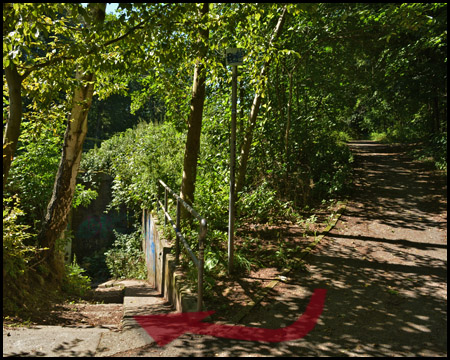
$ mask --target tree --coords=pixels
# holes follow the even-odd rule
[[[117,30],[118,25],[120,31],[125,25],[120,21],[109,22],[109,29],[104,31],[104,42],[86,46],[82,41],[78,41],[79,37],[86,33],[87,27],[81,24],[79,17],[83,18],[86,12],[82,5],[77,3],[70,4],[48,3],[3,3],[3,19],[4,23],[3,32],[4,39],[3,54],[3,62],[9,94],[8,109],[8,116],[4,133],[3,142],[4,155],[3,160],[3,189],[7,183],[7,179],[19,138],[22,118],[23,96],[36,97],[38,92],[44,101],[44,106],[48,105],[49,101],[56,92],[65,91],[72,86],[67,76],[73,69],[73,61],[83,57],[94,54],[128,36],[135,30],[141,27],[147,19],[144,15],[142,21],[130,28],[123,35],[116,37],[111,37]],[[39,102],[34,99],[35,111]],[[29,82],[24,88],[24,81]],[[38,91],[30,91],[30,87]]]
[[[261,90],[255,93],[249,117],[249,124],[245,132],[244,140],[241,147],[240,154],[240,163],[236,179],[236,194],[238,194],[242,189],[244,185],[247,168],[248,159],[252,142],[253,134],[262,98],[262,94]],[[283,9],[268,45],[268,48],[270,48],[281,32],[287,15],[287,5]],[[270,62],[270,57],[262,66],[260,77],[263,79],[265,75]]]
[[[4,23],[3,34],[4,38],[3,55],[3,62],[9,94],[9,100],[8,117],[3,139],[3,146],[5,155],[3,159],[3,189],[7,183],[8,175],[14,156],[21,131],[22,113],[23,104],[22,97],[30,94],[30,88],[39,88],[41,98],[49,97],[49,92],[61,90],[53,88],[54,84],[62,85],[58,80],[64,79],[65,73],[71,70],[66,64],[65,71],[54,71],[51,81],[43,81],[41,76],[45,77],[45,72],[52,72],[47,70],[52,67],[57,67],[67,60],[73,60],[82,55],[82,51],[74,43],[72,34],[81,30],[76,25],[70,24],[64,16],[70,12],[77,12],[78,4],[71,4],[63,5],[55,3],[3,3],[3,19]],[[51,101],[44,101],[45,106]],[[40,103],[35,100],[34,104]]]
[[[67,216],[72,204],[80,158],[87,127],[87,115],[91,104],[94,91],[95,77],[94,73],[101,69],[105,72],[110,70],[112,60],[117,56],[107,48],[131,34],[148,20],[147,13],[143,10],[141,19],[136,20],[136,13],[131,12],[126,20],[124,16],[119,19],[109,19],[107,27],[103,27],[105,16],[105,4],[89,4],[87,10],[80,4],[14,4],[5,8],[9,11],[9,16],[3,12],[7,19],[4,53],[4,64],[6,68],[17,69],[15,78],[13,72],[8,72],[7,80],[12,79],[10,89],[11,98],[21,100],[20,92],[14,90],[21,89],[19,80],[30,96],[27,100],[30,110],[27,115],[35,113],[38,120],[44,119],[52,100],[56,101],[58,107],[72,106],[68,119],[61,160],[54,186],[53,194],[49,204],[43,225],[38,237],[40,244],[48,248],[46,257],[50,264],[55,262],[55,243],[67,224]],[[15,140],[5,135],[4,140],[14,150],[20,133],[21,117],[15,106],[10,106],[6,135],[10,133],[9,129],[15,129]],[[14,151],[8,151],[7,162],[5,168],[11,165]],[[16,105],[19,101],[10,101],[11,105]],[[71,102],[69,94],[73,90]],[[122,63],[114,66],[116,70]],[[134,45],[139,42],[131,41]],[[107,82],[104,87],[111,85]]]
[[[5,68],[5,73],[8,85],[9,99],[9,105],[10,109],[7,123],[5,129],[3,139],[3,190],[4,190],[15,151],[16,151],[18,141],[20,133],[20,129],[22,114],[22,94],[21,96],[23,76],[19,75],[16,65],[12,63],[9,67]]]
[[[194,200],[195,183],[197,170],[197,163],[200,146],[200,139],[204,104],[206,92],[205,93],[206,81],[205,59],[208,49],[208,44],[209,30],[200,26],[198,31],[199,33],[199,38],[197,42],[198,52],[194,73],[190,115],[189,115],[187,136],[184,159],[183,174],[181,188],[181,198],[191,205]],[[209,7],[209,3],[204,3],[199,11],[199,22],[206,22]],[[184,218],[188,214],[184,212]]]
[[[110,20],[95,22],[89,11],[100,7],[90,4],[88,12],[81,4],[4,4],[4,81],[8,88],[4,109],[4,118],[8,117],[4,134],[4,187],[23,125],[46,120],[44,111],[57,107],[69,117],[61,162],[41,239],[45,246],[53,249],[56,238],[63,229],[73,190],[86,127],[86,119],[94,93],[102,100],[113,94],[120,94],[132,113],[151,98],[164,109],[164,121],[172,121],[178,131],[187,131],[182,175],[169,186],[180,186],[181,197],[191,203],[204,195],[197,192],[196,179],[215,171],[215,164],[220,170],[201,185],[203,190],[220,181],[226,185],[229,117],[229,73],[223,63],[222,54],[227,47],[243,47],[249,52],[240,71],[240,115],[237,138],[240,151],[236,191],[241,193],[247,183],[249,192],[256,191],[264,178],[284,196],[289,172],[293,185],[306,172],[305,193],[312,184],[326,192],[331,189],[345,159],[335,152],[336,134],[355,123],[368,133],[381,129],[393,133],[405,128],[424,138],[429,132],[442,137],[446,128],[446,4],[440,4],[238,4],[120,4],[122,12]],[[206,154],[197,171],[199,154],[211,150],[200,146],[200,138],[206,134],[210,139],[201,141],[214,149],[214,154]],[[99,130],[105,108],[93,106],[96,116],[91,118]]]
[[[9,110],[3,138],[3,191],[7,182],[9,172],[17,146],[19,137],[22,117],[22,85],[24,80],[32,71],[30,67],[35,65],[38,50],[46,48],[40,36],[40,32],[48,31],[47,25],[35,21],[43,7],[33,6],[33,4],[21,4],[3,3],[3,37],[4,41],[3,52],[3,64],[8,88],[9,100]],[[26,46],[33,41],[35,51],[25,50]],[[49,12],[53,12],[55,9],[53,5],[50,5]]]
[[[67,126],[65,134],[62,155],[55,181],[52,197],[47,208],[47,213],[41,230],[39,234],[39,241],[42,246],[48,248],[45,255],[52,270],[58,270],[56,268],[58,261],[55,250],[56,242],[67,225],[73,197],[75,189],[76,179],[81,159],[82,147],[87,131],[87,117],[92,101],[95,79],[95,74],[79,67],[76,73],[76,79],[79,84],[74,92],[72,103],[72,109],[67,122]],[[105,17],[106,2],[97,4],[90,4],[88,7],[88,12],[84,18],[86,27],[89,29],[102,27]],[[94,32],[92,32],[85,42],[88,43],[94,39]],[[55,273],[57,279],[61,275]]]

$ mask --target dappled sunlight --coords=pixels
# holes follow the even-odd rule
[[[8,321],[99,324],[122,315],[131,329],[144,331],[146,346],[110,342],[115,356],[447,356],[447,81],[447,3],[171,3],[3,3],[4,154],[3,159],[3,312]],[[152,339],[139,324],[160,328],[159,318],[139,318],[143,313],[165,314],[173,311],[161,297],[136,285],[129,285],[130,303],[123,294],[107,295],[115,301],[123,299],[124,311],[112,306],[51,308],[61,295],[78,296],[109,277],[146,279],[184,314],[197,293],[197,310],[206,310],[194,328],[204,332],[181,333],[173,339],[162,334],[164,348],[147,346]],[[26,351],[17,339],[20,350],[10,355],[83,355],[69,339],[54,349],[41,350],[46,339],[40,339],[36,352]],[[174,196],[162,202],[161,184],[167,184]],[[320,312],[309,301],[320,294]],[[172,322],[167,331],[180,330],[180,322]],[[160,220],[148,225],[149,214]],[[101,345],[94,338],[93,349]]]
[[[427,175],[411,175],[411,169],[405,168],[396,173],[397,166],[386,164],[379,168],[375,160],[382,156],[392,162],[398,161],[401,165],[406,160],[397,154],[389,156],[390,147],[370,143],[364,145],[365,158],[373,160],[363,165],[381,169],[371,173],[372,177],[365,177],[366,185],[355,193],[355,201],[349,204],[346,211],[337,225],[306,258],[306,269],[291,271],[284,281],[278,283],[241,321],[242,325],[275,329],[289,325],[303,312],[313,289],[321,287],[328,290],[324,310],[314,330],[303,339],[268,345],[261,342],[233,341],[207,337],[193,337],[196,346],[201,350],[203,355],[240,356],[274,355],[285,356],[443,356],[446,352],[447,304],[447,245],[442,208],[439,202],[434,201],[429,211],[418,209],[417,197],[413,194],[417,188],[416,181],[429,183]],[[259,237],[264,241],[277,237],[277,232],[271,234],[266,232]],[[435,189],[430,186],[421,190],[419,197],[425,197]],[[276,278],[274,268],[266,279]],[[180,354],[190,354],[179,347]],[[276,245],[271,250],[276,251]]]

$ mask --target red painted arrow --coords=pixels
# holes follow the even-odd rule
[[[317,321],[323,310],[327,289],[316,289],[312,296],[304,314],[299,317],[299,319],[289,326],[278,329],[270,329],[240,326],[225,325],[201,322],[202,319],[214,313],[214,311],[200,312],[195,312],[176,314],[154,315],[134,316],[135,319],[158,344],[159,346],[163,346],[169,343],[181,335],[188,332],[196,334],[235,339],[252,341],[279,342],[299,339],[305,336],[314,328]]]

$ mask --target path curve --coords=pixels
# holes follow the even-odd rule
[[[241,325],[275,329],[289,325],[304,312],[313,290],[317,288],[327,288],[325,307],[314,329],[301,339],[277,343],[225,339],[202,335],[185,334],[165,347],[140,351],[139,356],[366,356],[447,356],[447,216],[446,179],[437,177],[421,163],[412,161],[406,154],[403,147],[361,141],[348,144],[355,154],[355,168],[356,186],[344,213],[336,225],[307,258],[309,272],[293,271],[288,280],[278,283],[268,296],[245,317]]]
[[[355,155],[355,175],[357,179],[355,191],[339,223],[329,234],[318,251],[310,256],[311,274],[308,280],[312,282],[325,281],[330,287],[327,312],[329,319],[323,317],[324,325],[329,331],[327,341],[331,354],[340,352],[347,355],[384,356],[447,356],[447,215],[446,178],[438,176],[422,163],[413,161],[406,154],[403,146],[387,145],[369,141],[358,141],[349,144]]]

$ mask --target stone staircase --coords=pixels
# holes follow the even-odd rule
[[[96,352],[96,356],[110,356],[129,349],[133,349],[145,346],[154,343],[154,340],[138,325],[133,316],[138,315],[161,314],[166,314],[175,311],[174,307],[169,303],[153,288],[145,281],[141,280],[112,280],[98,286],[99,288],[118,287],[124,287],[123,310],[123,324],[122,331],[118,332],[106,332],[102,334]]]

